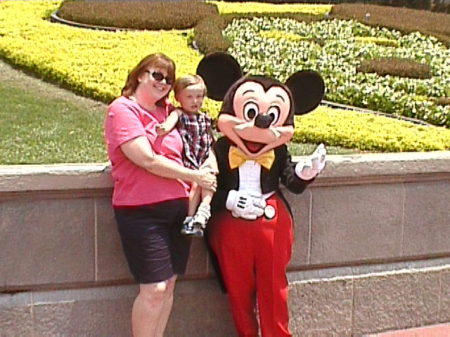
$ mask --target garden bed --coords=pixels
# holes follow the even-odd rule
[[[203,55],[190,47],[193,38],[198,38],[193,29],[164,31],[126,31],[112,32],[81,29],[53,23],[48,20],[51,14],[57,10],[62,2],[30,2],[2,1],[0,7],[0,56],[15,66],[33,74],[42,79],[56,83],[84,96],[106,103],[120,94],[120,90],[129,71],[142,57],[152,52],[164,52],[176,61],[179,75],[195,72],[196,67]],[[306,142],[316,144],[322,142],[328,145],[342,146],[365,151],[425,151],[450,149],[450,130],[443,128],[421,126],[358,112],[333,109],[321,106],[315,112],[298,118],[294,140],[298,142]],[[98,118],[91,120],[84,128],[86,139],[92,139],[99,153],[95,155],[83,154],[81,149],[77,149],[83,162],[96,161],[104,156],[104,150]],[[284,19],[267,19],[264,13],[257,19],[242,18],[243,13],[232,13],[228,15],[241,17],[229,26],[243,22],[279,20],[301,25],[300,16],[311,22],[311,28],[320,17],[297,12],[283,14]],[[294,33],[280,33],[271,28],[258,35],[269,34],[264,39],[283,44],[290,43],[289,37]],[[211,116],[216,117],[221,103],[207,99],[205,109]],[[318,39],[309,41],[309,46],[304,51],[325,49],[329,48]],[[369,41],[364,41],[364,50],[376,50],[380,45]],[[337,95],[341,92],[329,82],[327,95]],[[271,73],[272,69],[263,69],[264,72],[283,79],[282,69]],[[372,36],[377,41],[388,45],[395,39]],[[9,130],[10,119],[3,118],[0,123],[2,130]],[[324,69],[319,69],[328,81],[334,81],[333,76]],[[374,28],[364,26],[363,32],[371,32]],[[37,130],[40,125],[30,125],[29,130]],[[304,46],[307,41],[293,41],[299,45]],[[362,76],[370,77],[374,74],[362,74]],[[448,105],[443,107],[444,111],[448,111]],[[286,58],[290,59],[292,54],[287,54]],[[348,25],[352,21],[342,21]],[[433,38],[425,37],[426,42]],[[229,23],[225,17],[218,16]],[[244,8],[243,4],[239,4],[239,8]],[[4,139],[13,139],[7,135]],[[7,144],[1,147],[10,148]],[[372,109],[384,111],[376,107]],[[275,42],[269,47],[274,48]],[[237,58],[242,57],[236,53]],[[359,88],[355,95],[359,94]]]

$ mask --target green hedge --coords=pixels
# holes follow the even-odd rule
[[[334,6],[331,11],[331,16],[335,18],[356,20],[375,27],[384,27],[398,30],[405,33],[410,33],[418,31],[424,34],[434,36],[447,45],[450,45],[450,15],[442,13],[435,13],[405,8],[396,8],[365,4],[342,4]],[[367,13],[371,13],[368,18]]]

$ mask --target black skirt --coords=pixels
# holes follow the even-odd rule
[[[167,280],[174,275],[184,274],[186,270],[191,241],[189,237],[182,235],[180,231],[188,209],[188,198],[183,198],[149,205],[132,207],[113,207],[123,248],[130,270],[136,282],[140,284],[154,283]]]

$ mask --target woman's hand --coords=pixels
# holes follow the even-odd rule
[[[194,173],[194,182],[196,182],[200,187],[213,191],[215,191],[217,186],[216,172],[207,167],[203,167]]]

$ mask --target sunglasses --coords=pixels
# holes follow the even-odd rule
[[[152,76],[151,77],[155,80],[159,82],[163,81],[165,78],[166,83],[169,85],[170,85],[174,82],[168,76],[164,76],[161,72],[157,71],[153,71],[148,70],[144,71]]]

